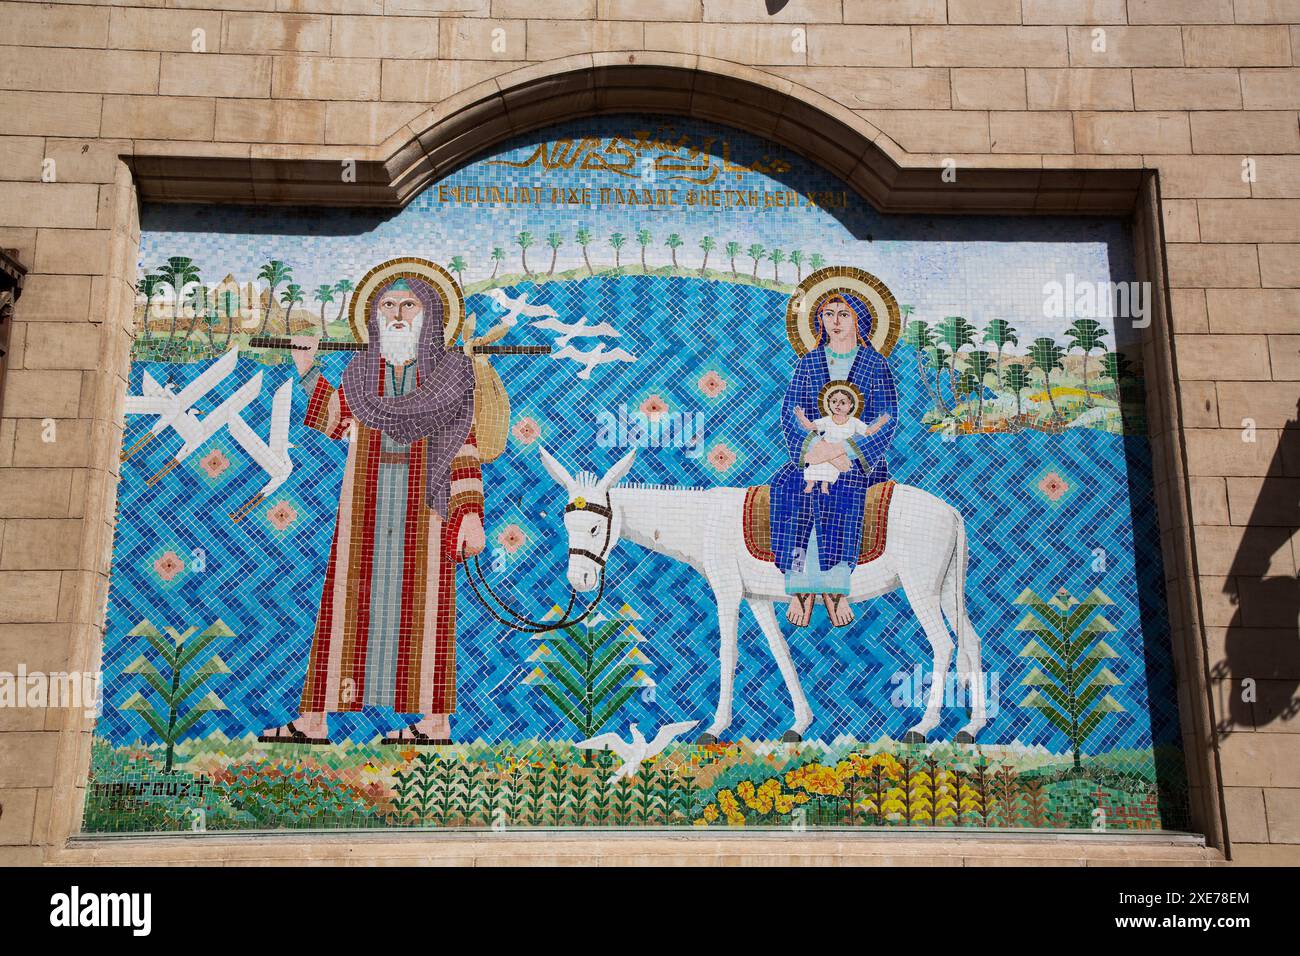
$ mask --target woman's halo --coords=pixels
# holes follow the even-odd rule
[[[789,301],[786,320],[788,338],[797,355],[803,356],[818,345],[819,330],[816,326],[816,315],[822,303],[836,293],[848,293],[861,299],[867,306],[872,318],[871,345],[883,355],[888,355],[899,338],[900,312],[894,296],[880,279],[862,270],[847,266],[833,266],[811,273],[797,286]]]
[[[368,318],[372,309],[374,299],[385,286],[399,278],[415,279],[427,283],[442,300],[443,310],[444,346],[450,346],[460,334],[464,311],[463,294],[451,274],[436,263],[417,257],[402,257],[384,262],[371,269],[358,284],[349,306],[349,324],[356,340],[365,344],[368,340]]]

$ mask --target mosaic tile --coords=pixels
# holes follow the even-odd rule
[[[1108,219],[880,216],[827,172],[767,142],[721,127],[650,116],[608,116],[509,141],[395,211],[157,206],[143,208],[140,279],[98,719],[83,827],[87,832],[434,827],[931,827],[1179,830],[1189,824],[1141,381],[1142,300],[1125,223]]]

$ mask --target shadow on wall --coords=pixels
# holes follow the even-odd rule
[[[1300,479],[1286,476],[1284,461],[1287,448],[1300,442],[1300,401],[1294,418],[1285,425],[1277,450],[1261,487],[1223,589],[1236,608],[1225,635],[1225,659],[1213,664],[1211,679],[1221,683],[1228,699],[1220,711],[1219,733],[1228,734],[1237,729],[1261,729],[1275,722],[1294,719],[1300,712],[1300,580],[1294,575],[1268,576],[1267,569],[1273,556],[1290,545],[1300,513]]]

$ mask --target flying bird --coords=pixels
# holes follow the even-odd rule
[[[157,416],[154,425],[142,437],[121,453],[120,459],[123,463],[170,427],[180,430],[184,425],[177,429],[177,423],[183,421],[193,406],[234,370],[238,357],[238,349],[231,349],[180,390],[174,392],[168,387],[159,384],[148,372],[144,373],[141,396],[126,396],[124,412],[128,415],[144,414]]]
[[[661,726],[653,740],[647,742],[635,722],[629,725],[631,741],[626,743],[615,733],[601,734],[573,745],[579,750],[609,750],[622,760],[623,764],[608,780],[611,785],[623,778],[633,779],[639,770],[642,762],[656,757],[677,737],[695,727],[700,721],[685,721],[672,723]]]
[[[169,462],[145,482],[149,487],[153,486],[235,417],[259,395],[262,381],[262,372],[259,371],[216,408],[199,419],[190,408],[171,423],[171,427],[184,438],[184,444]]]
[[[551,354],[551,358],[556,360],[568,359],[584,366],[583,370],[577,373],[577,378],[585,380],[590,379],[592,371],[597,366],[614,362],[635,362],[638,357],[620,348],[607,351],[606,343],[601,343],[591,350],[583,352],[570,346],[566,346]]]
[[[493,288],[484,293],[508,314],[501,321],[508,328],[516,324],[521,316],[526,318],[549,317],[557,317],[555,310],[548,305],[528,305],[527,300],[527,293],[522,293],[513,299],[507,295],[503,288]]]
[[[588,324],[588,318],[585,316],[577,322],[567,324],[556,318],[549,318],[529,323],[531,326],[557,333],[556,343],[562,347],[567,346],[573,338],[596,337],[620,337],[620,333],[607,320],[593,325]]]
[[[231,436],[267,474],[269,479],[258,492],[230,516],[233,521],[239,521],[286,480],[293,471],[293,464],[288,450],[293,447],[288,440],[294,383],[290,380],[282,384],[277,390],[273,398],[269,435],[266,442],[237,413],[229,420],[228,429]]]

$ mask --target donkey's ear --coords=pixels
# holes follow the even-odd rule
[[[573,478],[561,464],[543,448],[539,446],[538,450],[540,458],[546,471],[550,474],[553,479],[568,491],[572,491],[574,484]]]
[[[602,492],[607,491],[623,479],[633,464],[637,450],[634,448],[607,471],[597,484],[598,490]]]

